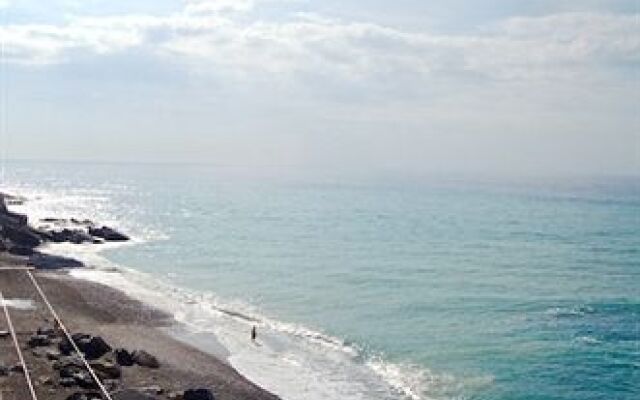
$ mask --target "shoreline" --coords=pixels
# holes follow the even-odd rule
[[[157,357],[161,365],[160,369],[146,369],[141,367],[123,368],[121,388],[146,388],[159,386],[162,393],[156,393],[149,398],[164,399],[188,389],[204,387],[210,389],[217,399],[275,400],[280,399],[244,377],[229,364],[225,356],[225,349],[218,343],[213,343],[214,352],[205,352],[179,338],[181,330],[179,323],[170,315],[134,299],[119,289],[74,277],[65,270],[51,271],[36,270],[35,275],[57,312],[72,333],[83,332],[103,337],[113,348],[143,349]],[[21,344],[29,339],[30,334],[39,328],[52,322],[32,287],[26,285],[26,275],[18,271],[1,271],[0,288],[8,299],[31,299],[36,306],[36,310],[10,310]],[[37,390],[48,400],[66,399],[73,391],[56,385],[57,379],[53,370],[48,371],[42,357],[30,349],[24,352],[27,365],[32,366],[36,374],[32,373]],[[26,396],[24,379],[17,379],[14,373],[6,377],[0,377],[0,388],[6,392],[22,393]],[[26,265],[25,259],[0,255],[0,267]],[[0,358],[0,365],[13,363],[14,352],[6,351]],[[10,340],[0,338],[0,345],[6,346]],[[4,329],[5,321],[1,318],[0,330]],[[43,383],[48,375],[47,384]]]

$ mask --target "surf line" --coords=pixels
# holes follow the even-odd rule
[[[23,356],[22,351],[19,345],[17,337],[11,318],[8,308],[7,304],[5,301],[2,291],[0,289],[0,301],[2,303],[7,324],[10,333],[18,356],[20,364],[21,364],[26,381],[33,400],[38,400],[35,391],[29,371]]]
[[[47,297],[30,270],[25,270],[25,271],[45,304],[61,329],[69,342],[80,359],[83,363],[103,394],[106,400],[113,400],[112,398],[102,383],[97,376],[95,372],[82,353],[71,336],[68,330],[61,320],[49,301]],[[35,396],[33,400],[37,400]]]

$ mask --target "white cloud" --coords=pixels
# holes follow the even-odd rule
[[[254,0],[185,0],[185,13],[192,14],[203,14],[223,12],[231,11],[238,12],[248,11],[252,9],[254,5]]]
[[[183,11],[165,16],[134,15],[103,17],[71,17],[63,25],[11,25],[3,29],[2,34],[6,39],[11,61],[26,64],[44,64],[70,61],[71,54],[79,52],[110,54],[134,48],[147,55],[182,59],[188,65],[200,71],[212,71],[245,77],[263,73],[290,76],[298,74],[320,75],[351,81],[362,81],[407,76],[423,80],[435,77],[466,75],[495,80],[568,79],[577,74],[593,75],[602,65],[620,63],[638,63],[640,55],[640,33],[636,15],[581,13],[567,13],[543,17],[511,18],[474,35],[435,35],[427,32],[415,33],[369,23],[341,21],[311,14],[297,14],[283,21],[258,20],[247,15],[255,5],[253,0],[186,0]]]

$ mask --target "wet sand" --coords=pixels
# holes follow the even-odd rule
[[[135,366],[122,368],[122,377],[117,384],[117,388],[140,388],[156,386],[162,389],[163,394],[153,394],[152,398],[168,399],[170,393],[179,393],[187,389],[208,388],[220,400],[275,400],[279,398],[260,388],[239,374],[225,361],[223,348],[217,357],[203,352],[175,339],[168,334],[173,323],[170,316],[130,298],[118,290],[101,285],[72,278],[63,271],[35,271],[34,274],[58,314],[71,333],[81,332],[101,336],[114,348],[122,347],[131,350],[141,349],[157,357],[161,366],[157,369]],[[27,364],[32,376],[39,399],[63,400],[81,389],[76,388],[64,388],[59,385],[59,375],[43,355],[46,348],[31,349],[26,345],[29,339],[39,327],[53,327],[53,319],[24,271],[1,271],[3,267],[25,265],[18,259],[0,255],[0,287],[6,299],[31,299],[36,307],[30,310],[9,308]],[[26,400],[31,398],[23,374],[13,372],[6,377],[0,376],[0,390],[3,400]],[[10,338],[0,338],[0,365],[11,366],[18,362],[17,355]],[[4,314],[0,311],[0,331],[8,329]]]

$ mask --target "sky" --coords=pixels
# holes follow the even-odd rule
[[[9,158],[89,161],[158,162],[194,162],[257,168],[276,167],[355,173],[443,174],[458,173],[555,175],[560,174],[640,174],[640,2],[635,0],[394,0],[47,0],[0,0],[1,38],[5,48],[2,79],[4,131],[0,134],[0,145]]]

